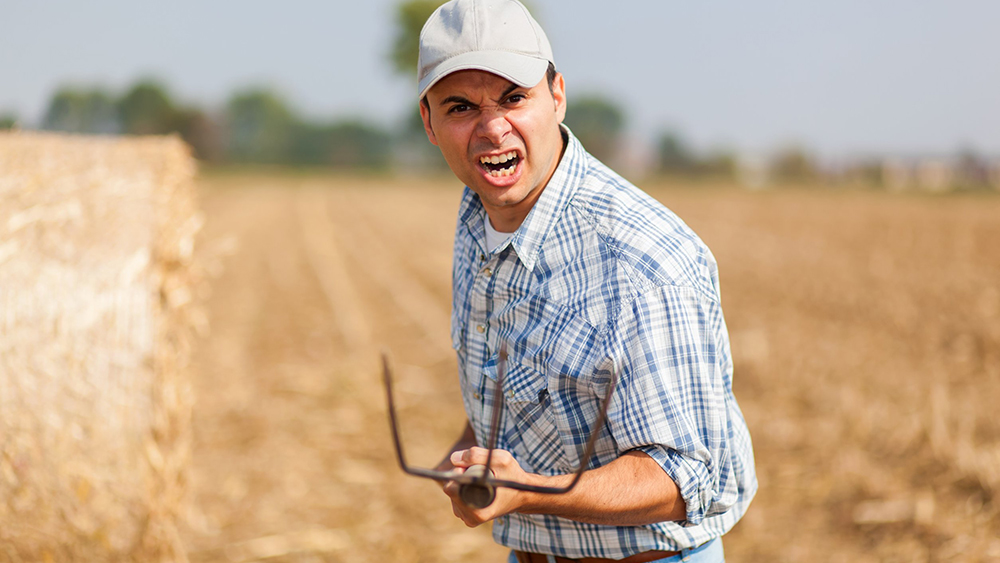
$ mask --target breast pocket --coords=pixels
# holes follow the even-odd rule
[[[566,473],[568,469],[563,444],[555,420],[546,377],[543,373],[509,360],[502,386],[503,400],[502,439],[498,446],[511,452],[526,471],[547,475]],[[495,369],[488,369],[485,383],[491,389],[484,389],[484,393],[492,395],[497,394]],[[499,404],[496,397],[492,397],[491,404]]]

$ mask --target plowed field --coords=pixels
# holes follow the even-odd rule
[[[735,388],[754,440],[761,489],[747,516],[725,540],[728,561],[1000,561],[1000,273],[1000,198],[994,195],[934,197],[796,190],[753,193],[723,188],[653,186],[649,191],[683,217],[713,249],[720,265],[723,299],[736,359]],[[506,551],[493,544],[487,526],[470,530],[455,518],[435,483],[405,476],[397,468],[388,431],[378,365],[379,350],[389,350],[394,361],[407,452],[412,464],[434,466],[464,424],[449,336],[451,242],[460,189],[453,179],[415,181],[306,175],[227,174],[202,179],[201,199],[207,218],[200,249],[213,271],[206,308],[212,329],[197,351],[191,510],[184,536],[192,561],[505,562]]]

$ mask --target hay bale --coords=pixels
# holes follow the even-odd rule
[[[186,146],[178,138],[92,138],[39,134],[0,134],[0,561],[185,561],[176,527],[184,497],[189,450],[191,391],[187,368],[197,311],[193,304],[193,238],[200,225],[193,185],[194,163]]]

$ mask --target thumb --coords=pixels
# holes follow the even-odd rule
[[[469,450],[459,450],[452,453],[450,457],[451,463],[457,468],[466,468],[470,465],[469,456]]]

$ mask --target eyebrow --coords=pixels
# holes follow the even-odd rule
[[[460,96],[456,96],[448,96],[439,103],[439,106],[443,106],[448,104],[455,103],[466,105],[475,105],[471,101]]]
[[[509,87],[502,93],[500,97],[501,99],[505,98],[514,91],[521,87],[516,84],[512,83],[511,83]]]
[[[447,97],[440,102],[438,106],[442,106],[453,103],[474,106],[478,105],[463,97],[454,95]],[[501,99],[505,98],[513,92],[522,87],[518,85],[511,83],[503,92],[499,98]]]

